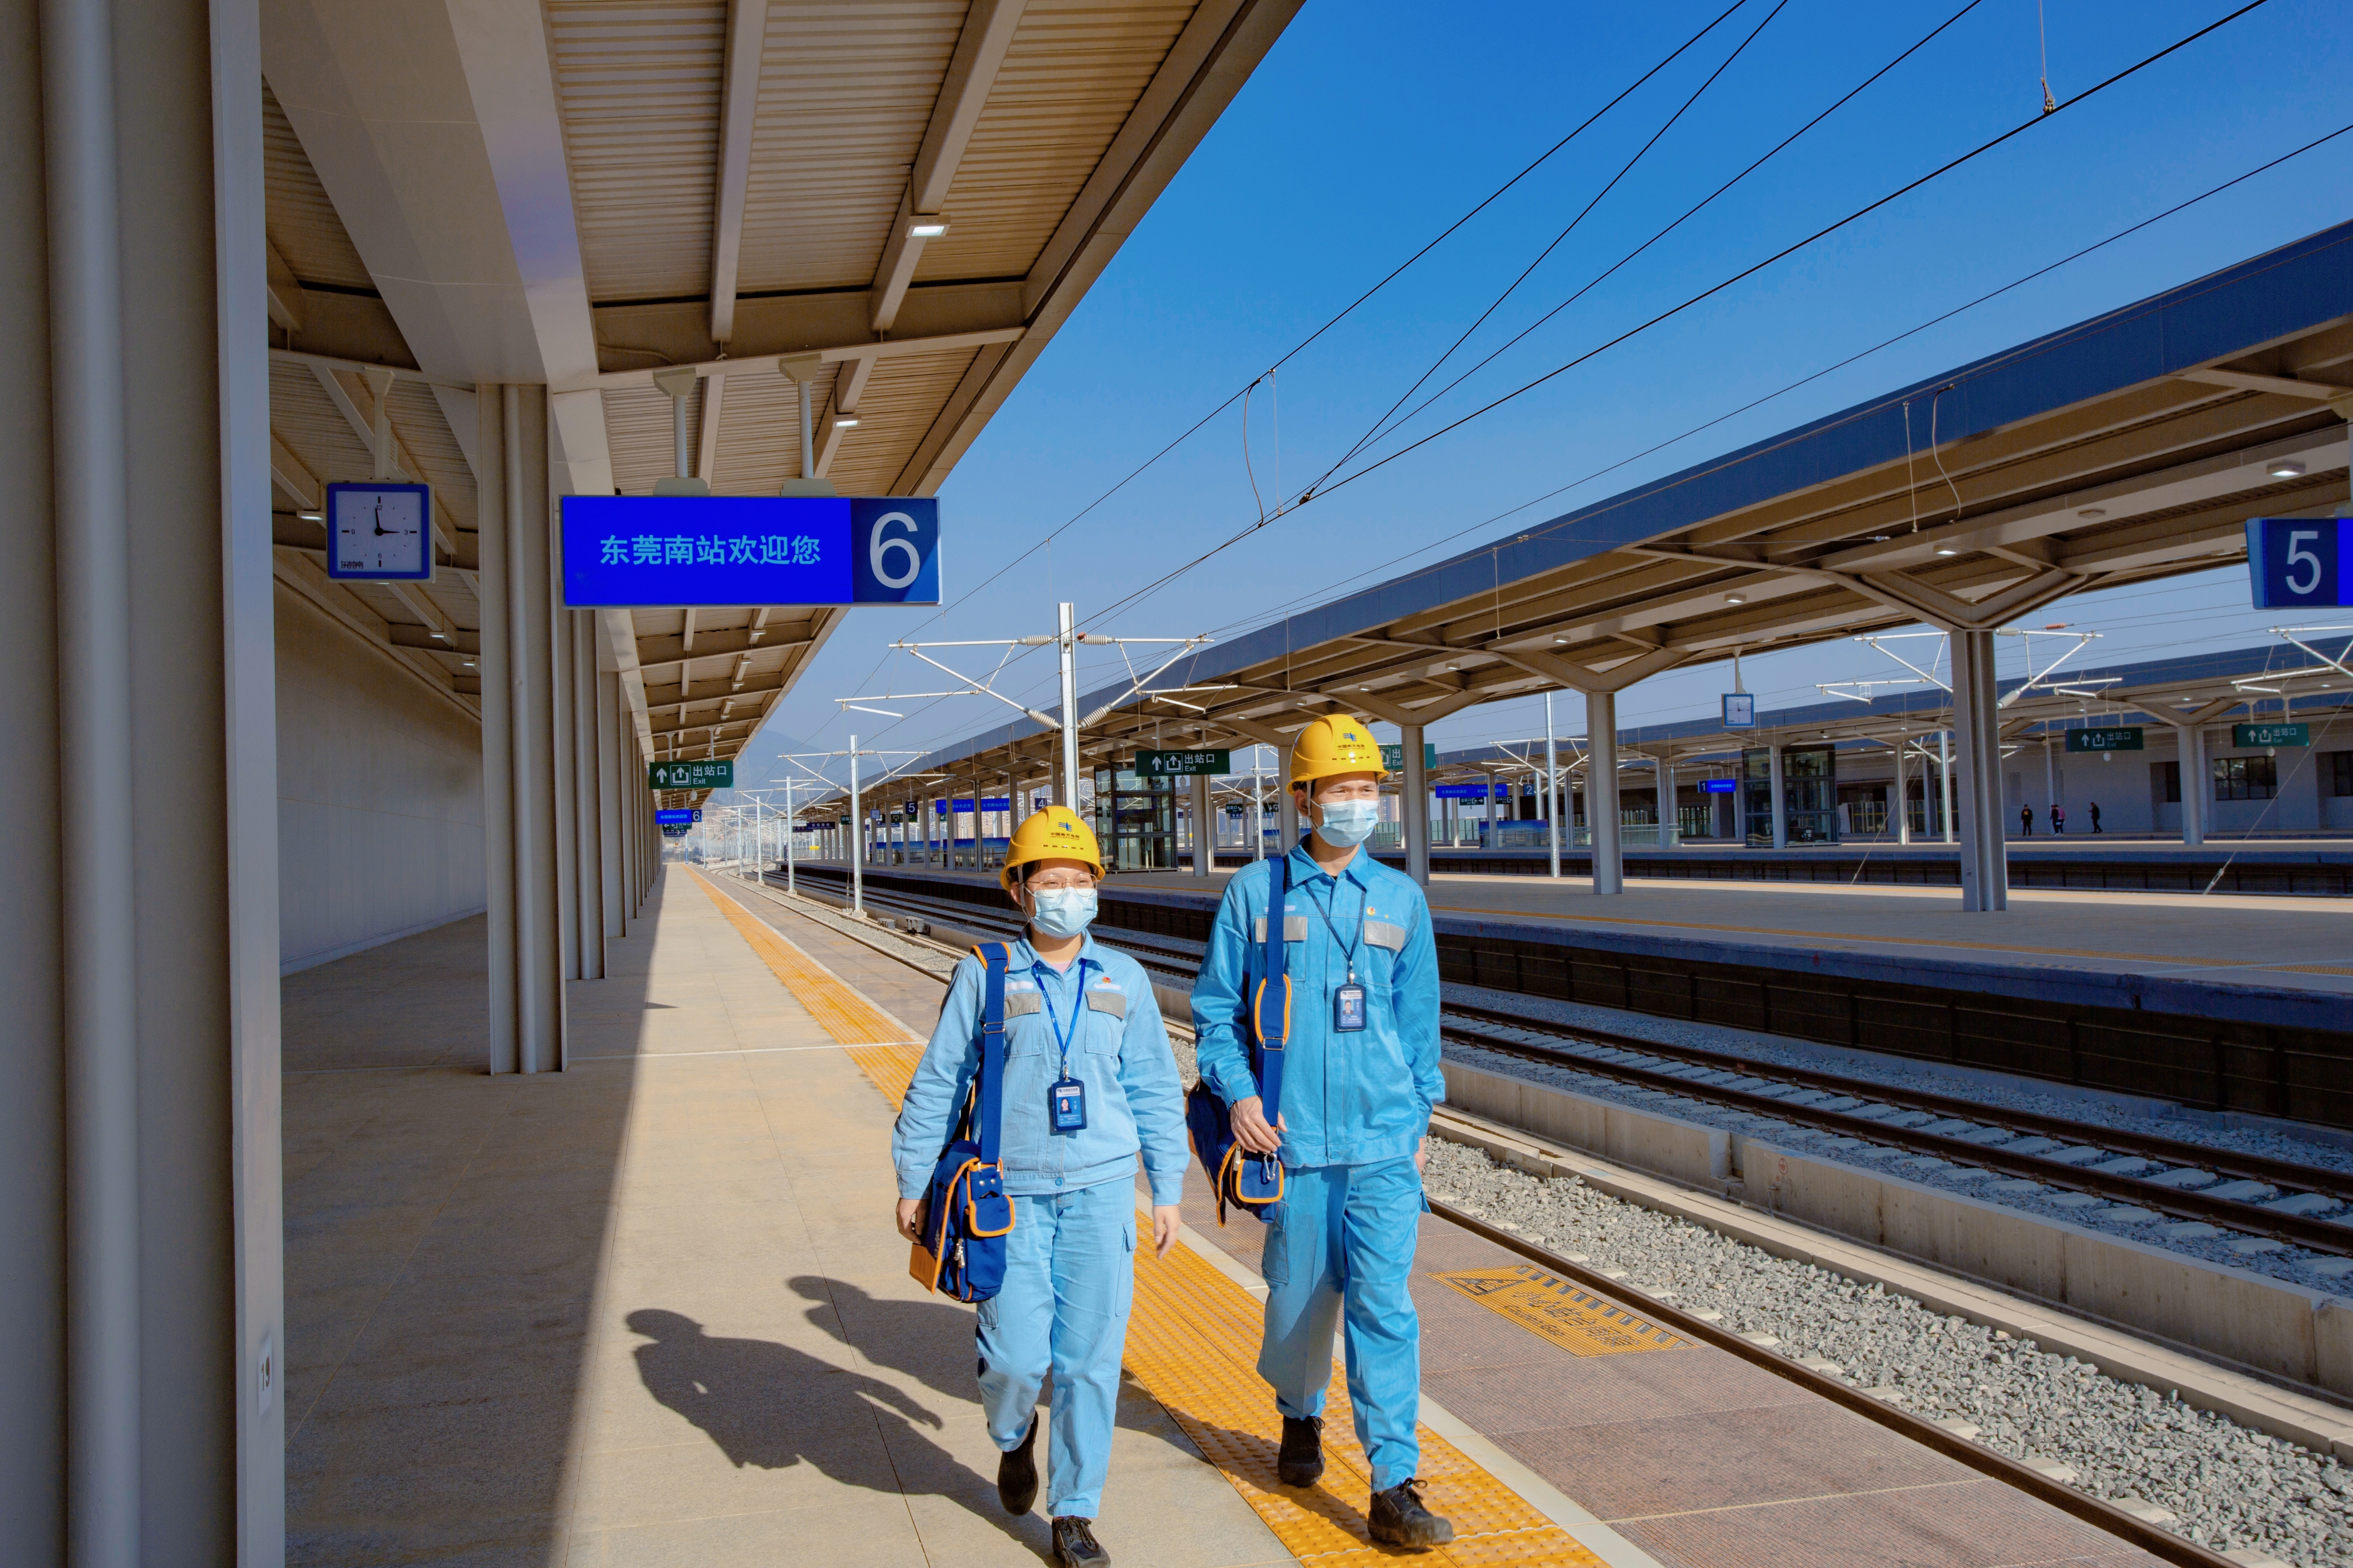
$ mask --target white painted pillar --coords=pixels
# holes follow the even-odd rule
[[[558,843],[557,767],[546,394],[543,385],[480,386],[477,449],[487,482],[479,487],[485,801],[490,916],[490,1071],[560,1070],[564,1053],[563,942]]]
[[[622,747],[627,712],[618,670],[599,668],[595,675],[598,803],[597,820],[602,935],[608,941],[625,936],[628,895],[624,835],[628,816],[626,803],[632,784],[627,771]]]
[[[1430,785],[1427,776],[1425,727],[1419,725],[1400,726],[1403,763],[1400,794],[1400,822],[1408,874],[1419,885],[1428,888],[1431,870],[1430,831]]]
[[[1938,777],[1940,831],[1941,842],[1950,845],[1956,843],[1955,802],[1955,785],[1953,776],[1953,732],[1948,729],[1938,732]]]
[[[1679,808],[1676,803],[1677,788],[1674,765],[1672,757],[1662,752],[1657,765],[1658,779],[1658,799],[1659,842],[1662,847],[1673,847],[1680,843]]]
[[[1586,694],[1588,735],[1588,809],[1592,851],[1592,891],[1597,895],[1618,895],[1623,890],[1615,705],[1615,692],[1589,692]]]
[[[1908,808],[1908,795],[1905,763],[1908,742],[1900,736],[1894,749],[1894,784],[1893,798],[1898,844],[1907,846],[1912,842]]]
[[[596,647],[598,629],[594,611],[563,611],[570,624],[572,649],[570,695],[571,701],[572,849],[576,961],[574,976],[585,980],[604,979],[606,920],[603,908],[605,879],[602,863],[602,779]]]
[[[1190,810],[1195,878],[1208,879],[1215,873],[1217,834],[1211,806],[1211,777],[1205,773],[1192,777]]]
[[[1965,911],[1996,912],[2007,908],[2006,842],[2002,829],[1997,681],[1992,630],[1958,630],[1951,636],[1955,724],[1959,779],[1958,829],[1961,854],[1962,907]]]
[[[2202,724],[2175,725],[2180,784],[2182,843],[2189,847],[2204,845],[2208,818],[2207,804],[2211,784]]]
[[[1787,821],[1786,789],[1783,748],[1777,741],[1769,749],[1769,766],[1768,784],[1771,818],[1770,830],[1772,848],[1779,849],[1787,847]]]

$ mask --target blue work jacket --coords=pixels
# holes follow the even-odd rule
[[[1432,1107],[1444,1099],[1439,1034],[1440,984],[1430,913],[1420,888],[1360,849],[1339,879],[1322,871],[1303,845],[1292,850],[1285,961],[1292,985],[1290,1028],[1280,1108],[1284,1125],[1281,1159],[1290,1167],[1368,1163],[1412,1153],[1426,1132]],[[1229,1104],[1260,1093],[1250,1062],[1250,1000],[1257,980],[1275,862],[1266,860],[1238,871],[1226,887],[1191,999],[1201,1077]],[[1355,975],[1367,990],[1366,1027],[1345,1034],[1334,1032],[1335,994],[1347,977],[1348,943],[1356,943]]]
[[[1007,1061],[1000,1133],[1000,1155],[1007,1193],[1019,1197],[1071,1193],[1107,1181],[1131,1178],[1140,1152],[1155,1205],[1179,1203],[1188,1152],[1181,1087],[1174,1055],[1147,974],[1133,958],[1100,946],[1089,933],[1068,970],[1058,972],[1043,963],[1026,939],[1011,943],[1006,991]],[[905,1096],[894,1130],[892,1152],[901,1198],[920,1199],[962,1110],[979,1063],[986,966],[969,954],[957,965],[937,1024]],[[1066,1134],[1051,1131],[1048,1090],[1064,1071],[1085,1085],[1086,1127]],[[1070,1037],[1066,1065],[1057,1037],[1055,1018]]]

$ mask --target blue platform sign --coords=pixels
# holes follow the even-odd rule
[[[655,814],[657,824],[663,826],[690,826],[702,820],[702,814],[700,808],[680,808],[676,809],[658,809]]]
[[[1437,798],[1460,800],[1510,799],[1509,785],[1502,779],[1482,784],[1438,784],[1433,792]]]
[[[2256,518],[2245,522],[2253,606],[2261,609],[2353,605],[2353,578],[2343,568],[2353,557],[2353,518],[2295,519]]]
[[[564,603],[570,607],[658,607],[765,605],[937,605],[940,601],[938,501],[928,498],[566,496],[562,502]]]
[[[1698,787],[1703,794],[1732,794],[1736,792],[1736,781],[1726,778],[1710,778],[1700,781]]]

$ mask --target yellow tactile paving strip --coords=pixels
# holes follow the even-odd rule
[[[1338,1366],[1327,1397],[1326,1473],[1315,1488],[1282,1488],[1275,1475],[1281,1420],[1254,1364],[1262,1312],[1255,1300],[1187,1247],[1178,1247],[1162,1262],[1145,1246],[1137,1250],[1135,1294],[1124,1361],[1130,1374],[1168,1412],[1296,1559],[1318,1568],[1348,1568],[1404,1559],[1441,1568],[1604,1568],[1599,1559],[1428,1426],[1419,1429],[1427,1505],[1456,1526],[1454,1543],[1424,1552],[1399,1552],[1370,1544],[1365,1526],[1370,1494],[1369,1468],[1349,1426],[1347,1392]],[[848,1053],[896,1110],[923,1053],[917,1046],[855,1049]]]
[[[856,991],[818,966],[797,948],[786,942],[696,871],[692,877],[771,971],[834,1039],[845,1045],[899,1043],[908,1039],[907,1030]]]
[[[1526,1264],[1508,1268],[1432,1274],[1431,1278],[1579,1357],[1683,1348],[1693,1343],[1567,1281]]]

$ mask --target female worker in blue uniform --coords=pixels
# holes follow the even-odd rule
[[[1027,1514],[1037,1497],[1036,1405],[1047,1372],[1052,1373],[1047,1490],[1055,1560],[1068,1568],[1105,1568],[1111,1560],[1091,1531],[1106,1480],[1132,1289],[1135,1226],[1134,1179],[1139,1152],[1151,1187],[1155,1249],[1164,1258],[1176,1242],[1187,1149],[1177,1068],[1148,976],[1135,960],[1099,945],[1085,932],[1094,915],[1102,855],[1092,829],[1066,806],[1037,812],[1013,836],[1002,880],[1029,921],[1026,940],[1012,943],[1005,986],[1007,1054],[1000,1136],[1003,1176],[1016,1215],[1000,1293],[978,1307],[979,1388],[990,1434],[1000,1452],[999,1499],[1010,1513]],[[904,1099],[893,1136],[900,1233],[917,1240],[923,1194],[978,1067],[985,969],[976,956],[957,966],[940,1018]]]
[[[1289,1033],[1277,1125],[1267,1124],[1250,1055],[1250,1002],[1277,860],[1246,867],[1228,882],[1191,999],[1201,1078],[1229,1106],[1235,1142],[1256,1153],[1280,1153],[1283,1197],[1271,1207],[1262,1257],[1268,1292],[1259,1372],[1273,1387],[1283,1429],[1277,1470],[1285,1485],[1309,1486],[1323,1473],[1321,1423],[1335,1325],[1345,1318],[1345,1372],[1356,1431],[1373,1471],[1369,1533],[1379,1543],[1423,1548],[1452,1540],[1451,1524],[1426,1510],[1418,1479],[1419,1322],[1408,1285],[1423,1205],[1420,1173],[1430,1114],[1445,1091],[1439,1068],[1439,980],[1428,905],[1418,885],[1359,850],[1379,819],[1379,782],[1387,771],[1366,725],[1346,715],[1315,719],[1298,737],[1287,783],[1314,834],[1289,850],[1284,959],[1291,985]]]

